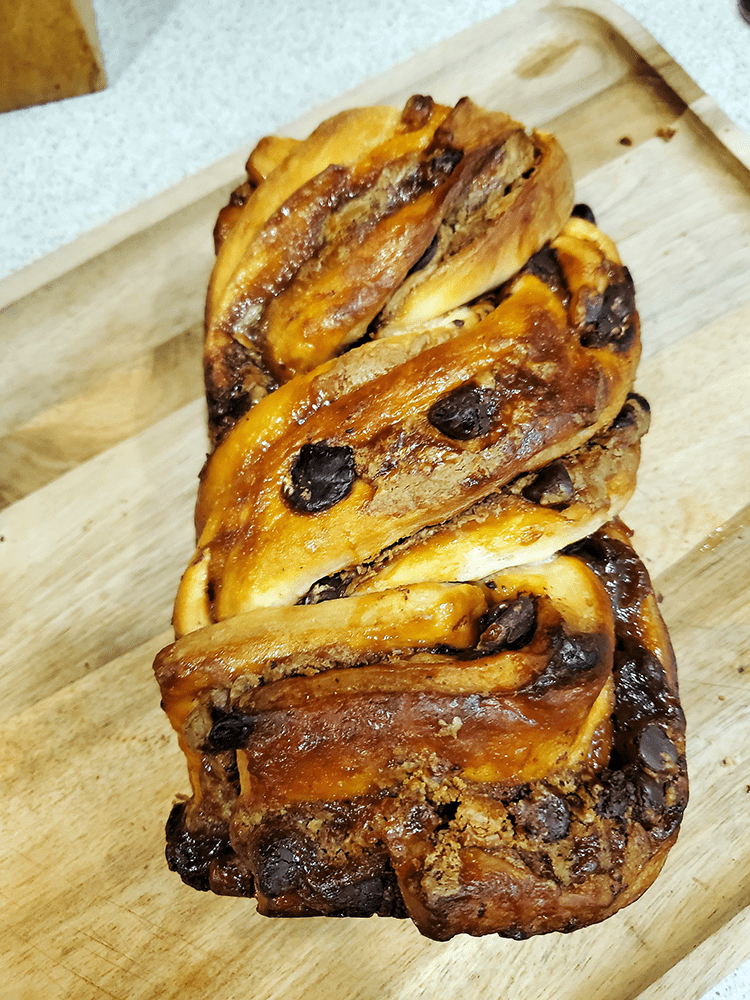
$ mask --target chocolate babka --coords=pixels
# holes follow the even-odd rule
[[[378,107],[337,114],[305,140],[261,140],[215,229],[217,257],[206,304],[205,374],[212,451],[202,472],[196,511],[197,548],[179,586],[174,617],[176,639],[154,663],[163,703],[187,760],[193,794],[174,805],[167,826],[167,862],[195,889],[255,897],[259,913],[271,916],[407,916],[430,938],[493,933],[513,937],[578,928],[605,918],[638,897],[655,879],[676,836],[687,798],[684,733],[673,654],[649,579],[618,516],[634,489],[641,437],[649,426],[649,404],[632,389],[641,346],[632,277],[586,206],[575,206],[569,165],[556,140],[464,99],[451,108],[414,96],[402,111]]]

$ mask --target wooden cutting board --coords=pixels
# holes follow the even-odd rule
[[[191,522],[197,475],[206,449],[201,382],[201,316],[216,212],[241,174],[245,150],[0,284],[3,360],[0,396],[0,558],[4,582],[0,604],[0,753],[4,794],[1,847],[3,998],[261,998],[502,997],[506,1000],[554,1000],[698,997],[750,954],[750,405],[750,148],[747,140],[637,23],[607,0],[526,0],[290,125],[286,132],[302,137],[322,118],[353,103],[400,103],[417,91],[450,103],[464,94],[556,133],[572,158],[579,199],[590,203],[634,275],[644,330],[644,353],[637,384],[654,408],[637,493],[625,513],[658,586],[676,647],[689,732],[691,799],[681,835],[658,882],[641,900],[599,927],[517,943],[492,937],[437,943],[422,939],[410,924],[385,919],[266,921],[249,901],[196,894],[165,868],[163,826],[175,792],[187,790],[187,774],[149,669],[154,653],[169,639],[170,603],[192,546]]]

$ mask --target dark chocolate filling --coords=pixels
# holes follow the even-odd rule
[[[563,509],[569,505],[575,494],[575,489],[569,474],[563,462],[558,460],[544,467],[537,475],[533,481],[522,490],[522,496],[531,502],[539,505],[556,509]]]
[[[327,510],[345,498],[351,491],[355,476],[354,452],[350,446],[331,446],[323,441],[303,445],[290,470],[291,486],[284,489],[283,495],[290,507],[301,513],[316,513]]]
[[[622,268],[623,276],[621,281],[610,284],[603,293],[591,296],[586,303],[586,313],[580,338],[582,346],[598,348],[610,347],[617,352],[627,351],[633,344],[636,334],[634,319],[636,309],[635,302],[635,291],[631,275],[627,268]]]
[[[581,218],[595,225],[596,221],[595,216],[590,206],[584,203],[579,203],[575,205],[571,214],[575,217]]]
[[[480,387],[474,383],[470,382],[453,390],[433,403],[428,412],[428,421],[441,433],[454,440],[468,440],[482,436],[491,430],[494,416],[498,403],[498,395],[494,390]]]

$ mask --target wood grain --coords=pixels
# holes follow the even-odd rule
[[[608,0],[527,0],[290,124],[287,134],[304,135],[322,118],[351,104],[401,101],[416,91],[453,101],[464,93],[556,133],[572,158],[579,199],[589,202],[635,276],[645,347],[637,385],[653,404],[653,425],[644,445],[639,487],[625,514],[660,591],[676,649],[689,730],[691,798],[682,833],[661,877],[640,901],[600,926],[520,943],[491,938],[432,943],[398,920],[270,921],[256,916],[252,902],[195,893],[165,868],[163,826],[174,792],[188,789],[184,763],[159,703],[150,660],[165,642],[176,585],[191,550],[196,479],[207,448],[200,365],[201,320],[215,214],[240,174],[247,147],[182,185],[0,284],[0,321],[6,360],[0,375],[0,569],[6,583],[0,595],[0,765],[6,796],[0,852],[0,948],[8,974],[0,993],[15,998],[313,998],[502,997],[506,1000],[697,997],[749,954],[750,853],[746,835],[750,780],[750,401],[750,284],[750,150],[744,138],[638,25]]]
[[[750,766],[746,734],[750,726],[750,507],[656,580],[679,660],[683,702],[690,723],[691,801],[680,837],[659,880],[640,901],[606,922],[569,936],[553,935],[524,942],[460,938],[443,945],[421,939],[412,925],[375,918],[365,921],[271,921],[255,916],[253,902],[195,893],[167,871],[162,859],[164,817],[175,789],[187,788],[183,762],[159,706],[150,661],[169,636],[166,632],[5,721],[0,730],[4,782],[13,792],[5,808],[12,834],[0,847],[1,894],[11,902],[11,918],[0,939],[30,985],[46,983],[50,998],[228,996],[241,984],[256,996],[377,998],[464,994],[467,980],[481,997],[501,979],[506,1000],[526,1000],[530,987],[541,1000],[578,1000],[583,984],[591,1000],[637,996],[742,914],[750,901],[750,854],[744,849]],[[714,960],[717,976],[750,951],[742,938]],[[693,985],[682,981],[680,996],[690,1000],[709,985],[701,975]],[[262,964],[247,963],[247,953],[269,956]],[[555,968],[552,981],[534,970]]]

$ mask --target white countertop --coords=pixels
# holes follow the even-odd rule
[[[0,200],[0,279],[240,148],[248,150],[257,138],[421,50],[510,6],[511,0],[391,0],[257,0],[94,0],[109,83],[102,93],[0,115],[0,174],[3,196]],[[739,126],[750,133],[750,29],[738,15],[735,0],[622,0],[621,6],[636,17]]]
[[[257,138],[421,50],[510,6],[511,0],[401,0],[257,0],[253,3],[223,0],[94,0],[109,83],[105,92],[0,115],[0,234],[0,279],[240,148],[247,151]],[[742,129],[750,133],[750,29],[737,14],[736,0],[621,0],[621,6],[637,18],[672,56]],[[714,1000],[746,1000],[750,995],[750,961],[705,997]]]

